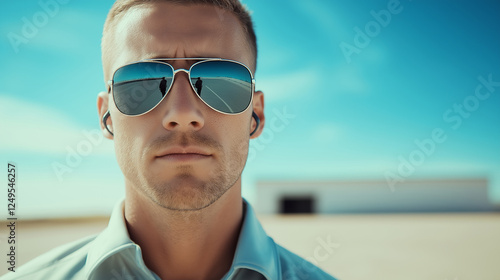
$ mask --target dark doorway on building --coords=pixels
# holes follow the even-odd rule
[[[314,198],[311,196],[303,196],[299,197],[282,197],[280,203],[280,214],[294,214],[311,213],[315,213],[314,206]]]

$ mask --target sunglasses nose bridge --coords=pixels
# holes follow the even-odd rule
[[[188,81],[192,89],[194,90],[190,78],[191,80],[190,73],[190,69],[180,68],[173,70],[173,77],[172,88],[175,81],[176,74],[178,74],[180,72],[184,72],[187,76]]]
[[[179,72],[183,72],[189,75],[189,71],[188,69],[180,68],[179,69],[175,69],[174,72],[174,76]]]

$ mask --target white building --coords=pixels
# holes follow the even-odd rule
[[[500,207],[489,201],[488,194],[488,180],[483,178],[476,179],[450,179],[428,180],[407,180],[390,189],[386,181],[262,181],[257,183],[257,212],[264,214],[289,213],[365,213],[424,212],[479,212],[498,211]]]

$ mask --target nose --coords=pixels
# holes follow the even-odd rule
[[[203,105],[201,100],[197,97],[192,88],[187,73],[183,72],[177,72],[174,80],[174,84],[161,104],[163,115],[162,124],[165,129],[172,131],[187,132],[197,131],[204,127],[204,116],[201,109]]]

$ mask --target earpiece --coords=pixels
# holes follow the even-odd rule
[[[256,132],[259,127],[260,123],[260,119],[256,113],[254,112],[252,112],[252,116],[255,120],[256,122],[256,126],[254,130],[250,133],[250,137],[251,136]]]
[[[110,131],[110,130],[107,125],[107,120],[110,116],[110,114],[108,110],[104,115],[102,121],[104,126],[109,133],[113,136],[115,135]]]

